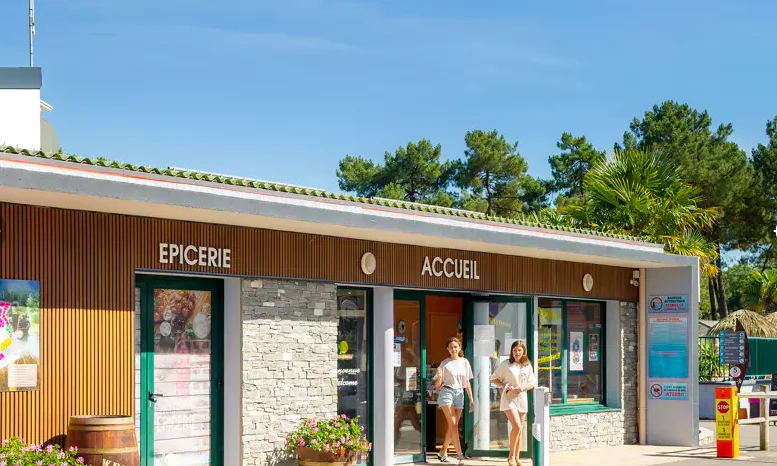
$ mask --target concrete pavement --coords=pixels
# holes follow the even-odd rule
[[[649,446],[623,446],[566,452],[551,453],[551,466],[648,466],[668,464],[674,466],[720,466],[726,463],[742,466],[762,466],[770,464],[777,465],[777,427],[770,427],[771,450],[767,452],[759,452],[759,427],[752,425],[740,426],[740,458],[734,460],[716,458],[715,444],[697,448]],[[470,460],[465,463],[471,466],[488,466],[507,465],[506,460],[477,461]],[[702,421],[701,426],[714,431],[714,421]],[[531,463],[523,461],[522,465],[527,466]],[[438,464],[435,460],[429,464]]]

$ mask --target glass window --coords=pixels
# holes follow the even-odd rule
[[[344,414],[350,418],[359,416],[359,423],[367,435],[369,423],[369,375],[369,359],[367,306],[368,302],[366,290],[359,290],[338,288],[337,292],[338,312],[337,376],[338,396],[338,414]]]
[[[473,442],[475,451],[509,451],[509,441],[512,427],[504,413],[500,411],[500,391],[490,380],[498,365],[509,358],[511,346],[516,339],[527,344],[527,327],[528,311],[526,302],[475,302],[473,308],[473,315],[476,332],[472,362],[474,378],[472,384],[474,403]],[[525,454],[528,450],[530,435],[521,435],[520,451]],[[529,424],[524,423],[523,432],[528,432]],[[481,339],[484,333],[488,335],[489,339]]]
[[[539,302],[539,342],[538,377],[540,385],[551,387],[553,404],[591,403],[604,403],[604,375],[604,310],[601,302],[564,300],[541,298]]]
[[[600,356],[601,349],[600,338],[602,327],[601,303],[568,301],[566,307],[567,332],[569,336],[568,350],[569,354],[569,363],[567,381],[567,402],[601,402],[603,393],[602,380],[603,367]]]

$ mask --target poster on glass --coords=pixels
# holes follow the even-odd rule
[[[35,281],[0,279],[0,392],[9,391],[26,391],[38,389],[40,385],[39,374],[40,342],[40,291],[39,282]]]

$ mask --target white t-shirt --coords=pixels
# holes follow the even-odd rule
[[[531,364],[521,365],[506,360],[499,364],[490,379],[499,381],[504,384],[506,383],[524,390],[530,385],[533,387],[537,385],[537,379]],[[515,399],[510,401],[502,390],[500,401],[500,410],[505,411],[514,408],[523,413],[528,412],[528,399],[526,391],[521,391]]]
[[[441,379],[441,385],[449,387],[453,389],[461,389],[465,388],[468,381],[474,378],[470,364],[466,358],[459,358],[455,360],[448,358],[441,363],[436,372],[435,379]]]

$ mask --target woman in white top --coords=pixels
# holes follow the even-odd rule
[[[469,362],[461,356],[461,345],[458,339],[454,337],[447,340],[447,347],[450,357],[442,361],[435,374],[435,389],[439,391],[438,406],[443,412],[447,421],[447,429],[445,439],[438,454],[440,461],[448,462],[447,452],[449,444],[453,442],[460,465],[463,465],[463,453],[459,436],[458,426],[463,410],[465,388],[470,400],[470,413],[474,410],[473,398],[470,381],[474,376]]]
[[[520,341],[515,341],[511,346],[509,359],[499,364],[491,377],[491,381],[501,389],[500,410],[505,413],[512,427],[510,438],[510,447],[508,459],[508,466],[520,466],[519,460],[521,431],[524,424],[526,414],[528,410],[528,401],[527,392],[535,387],[537,380],[531,363],[528,358],[526,345]]]

